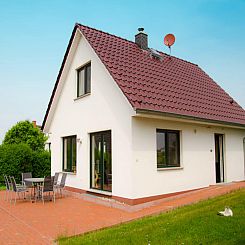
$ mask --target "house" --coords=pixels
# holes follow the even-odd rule
[[[245,111],[217,84],[197,65],[152,49],[148,48],[148,35],[141,31],[135,37],[135,42],[130,41],[77,23],[73,30],[51,97],[42,126],[43,131],[49,134],[52,149],[51,154],[52,172],[68,172],[67,187],[70,191],[83,192],[88,192],[110,196],[115,199],[132,205],[180,192],[196,189],[223,182],[240,181],[244,180],[245,166],[244,154],[245,140]]]

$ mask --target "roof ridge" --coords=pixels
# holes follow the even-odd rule
[[[180,58],[176,56],[170,55],[162,51],[156,50],[156,51],[161,53],[167,56],[176,58],[177,59],[188,63],[199,67],[198,64],[194,63],[184,59]]]
[[[108,32],[102,31],[104,30],[96,29],[96,28],[81,24],[82,23],[76,23],[75,26],[77,25],[78,26],[82,26],[86,28],[92,29],[93,30],[98,31],[105,34],[118,38],[133,44],[136,45],[138,45],[135,42],[127,39]],[[183,61],[193,65],[198,66],[198,64],[196,64],[190,61],[174,56],[168,54],[162,51],[160,51],[156,49],[155,50],[158,52],[160,52],[165,55],[170,57],[174,57],[175,58]],[[149,49],[154,49],[154,48],[149,47]]]
[[[104,30],[97,29],[93,27],[88,26],[78,23],[77,23],[74,25],[82,26],[86,28],[87,28],[97,31],[101,32],[108,35],[113,36],[120,39],[124,40],[133,44],[137,45],[136,43],[132,41],[122,37],[118,36],[114,34],[112,34],[108,32],[102,31]]]

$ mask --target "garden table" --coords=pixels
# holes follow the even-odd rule
[[[33,183],[34,189],[34,197],[37,192],[37,198],[40,199],[41,197],[41,196],[38,190],[37,191],[38,184],[42,183],[44,182],[44,178],[25,178],[24,182],[25,181],[28,182]]]
[[[44,180],[44,178],[25,178],[25,181],[33,183],[42,183]]]

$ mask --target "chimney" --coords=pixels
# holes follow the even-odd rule
[[[138,28],[139,33],[135,35],[135,43],[142,49],[147,50],[148,48],[148,35],[143,32],[144,30],[144,28]]]
[[[37,127],[36,122],[37,121],[32,121],[33,127],[36,128]]]

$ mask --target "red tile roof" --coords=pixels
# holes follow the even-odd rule
[[[245,111],[219,86],[200,68],[194,64],[175,57],[170,57],[162,52],[163,60],[152,58],[149,51],[142,50],[133,42],[121,38],[83,25],[78,25],[83,34],[107,68],[112,76],[131,104],[136,109],[140,109],[163,112],[171,113],[207,119],[243,124],[245,124]]]
[[[172,56],[170,59],[168,55],[160,52],[163,58],[162,60],[151,57],[150,52],[139,48],[135,43],[113,35],[83,25],[77,24],[75,28],[79,28],[108,70],[134,109],[168,113],[207,120],[212,120],[245,125],[245,110],[240,106],[218,85],[200,68],[194,64]],[[46,118],[43,125],[44,126]]]

